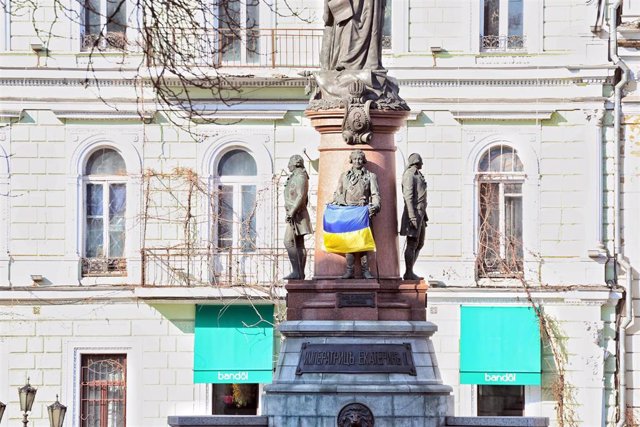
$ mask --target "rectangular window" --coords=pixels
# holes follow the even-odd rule
[[[126,427],[126,354],[84,354],[81,358],[81,373],[80,396],[81,400],[80,415],[80,427]]]
[[[86,188],[85,256],[83,260],[83,275],[122,274],[126,272],[125,248],[126,234],[125,218],[126,208],[126,183],[87,183]]]
[[[0,2],[1,6],[0,11],[0,19],[3,25],[0,28],[0,50],[5,51],[10,51],[11,27],[11,0],[5,0]]]
[[[212,384],[213,388],[212,399],[212,415],[256,415],[258,406],[259,396],[259,384],[235,384]]]
[[[217,15],[219,36],[218,50],[219,50],[219,61],[226,65],[239,64],[249,64],[258,63],[260,59],[260,16],[259,12],[260,0],[229,0],[218,3]]]
[[[217,220],[218,240],[218,248],[238,248],[245,252],[250,252],[256,250],[256,239],[257,235],[256,230],[256,202],[257,190],[255,185],[222,185],[218,186],[218,216]]]
[[[478,385],[477,406],[477,416],[516,416],[520,417],[524,415],[524,386],[512,385]]]
[[[524,26],[523,22],[524,10],[524,4],[523,0],[484,0],[482,7],[482,19],[480,45],[482,51],[500,51],[523,50],[525,47]]]
[[[496,182],[480,182],[479,195],[479,237],[478,260],[478,277],[517,277],[523,270],[522,219],[522,183]]]
[[[382,35],[382,49],[392,49],[392,6],[393,0],[387,0],[384,11],[384,19]]]
[[[81,16],[81,50],[85,51],[94,49],[103,50],[122,50],[126,48],[127,44],[126,36],[127,20],[126,0],[84,0],[83,9]]]
[[[256,185],[242,185],[242,211],[240,237],[240,245],[243,252],[250,252],[255,250],[256,246]]]

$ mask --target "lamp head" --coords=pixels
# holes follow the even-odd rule
[[[64,420],[67,408],[66,406],[61,404],[58,399],[58,395],[56,395],[56,402],[52,404],[47,407],[49,416],[50,423],[50,427],[62,427]]]
[[[30,412],[32,408],[33,402],[34,402],[37,389],[33,387],[29,384],[29,377],[26,386],[24,386],[18,389],[19,394],[20,408],[22,412]]]

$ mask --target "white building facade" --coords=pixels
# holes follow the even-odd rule
[[[22,2],[6,0],[0,23],[0,148],[0,400],[8,405],[0,427],[20,420],[17,390],[28,380],[39,389],[30,419],[36,425],[46,425],[46,408],[57,396],[69,407],[66,426],[164,426],[168,415],[260,412],[260,384],[268,383],[280,340],[273,326],[283,319],[283,277],[290,269],[283,246],[284,220],[282,193],[289,156],[302,154],[311,177],[311,212],[314,219],[319,136],[305,116],[309,79],[299,73],[317,70],[322,27],[322,2],[236,2],[242,23],[251,18],[258,24],[217,59],[217,72],[225,76],[227,103],[198,92],[190,106],[207,114],[186,115],[155,101],[148,74],[134,2],[124,2],[117,11],[109,0],[74,3],[81,20],[62,14],[54,23],[55,5],[43,2],[33,14]],[[640,311],[637,269],[640,253],[634,214],[638,189],[637,138],[640,110],[635,85],[638,63],[634,23],[640,16],[638,2],[593,0],[388,0],[384,64],[400,84],[400,93],[412,109],[405,125],[396,135],[398,172],[412,152],[421,154],[429,188],[427,241],[415,269],[429,281],[427,318],[439,327],[433,340],[443,381],[454,388],[454,415],[520,415],[549,417],[552,425],[596,426],[640,422],[640,335],[635,318]],[[249,345],[222,330],[260,327],[264,338]],[[537,319],[541,327],[526,327],[525,318]]]

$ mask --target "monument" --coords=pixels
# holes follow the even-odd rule
[[[409,109],[398,93],[398,85],[381,65],[381,40],[385,0],[325,0],[324,32],[320,71],[314,74],[317,86],[306,112],[314,128],[321,134],[314,267],[313,277],[308,280],[289,278],[287,285],[287,320],[278,327],[284,338],[273,383],[264,387],[263,412],[268,418],[270,426],[416,426],[435,427],[444,425],[449,406],[451,387],[443,384],[430,338],[437,328],[426,320],[426,282],[412,271],[423,240],[426,223],[426,184],[415,162],[410,161],[411,177],[405,172],[407,186],[416,184],[417,193],[405,199],[408,225],[402,230],[411,240],[404,279],[400,277],[394,134],[403,124]],[[333,205],[365,207],[375,244],[376,252],[326,251],[323,237],[325,230],[324,215]]]

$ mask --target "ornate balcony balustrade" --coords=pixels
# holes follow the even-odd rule
[[[526,38],[523,36],[502,36],[492,35],[484,36],[480,35],[480,50],[483,52],[498,52],[521,51],[526,51]]]

